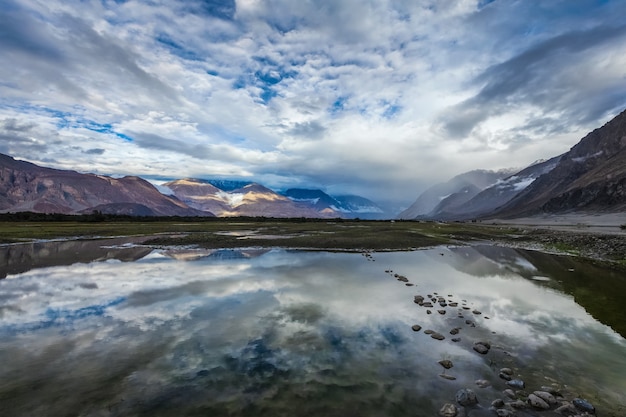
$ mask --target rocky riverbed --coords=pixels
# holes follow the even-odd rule
[[[557,253],[583,257],[611,263],[614,267],[624,268],[626,263],[626,235],[622,234],[606,233],[570,230],[557,230],[548,228],[524,226],[513,230],[512,234],[495,236],[488,241],[500,245],[524,249],[539,250],[551,253]]]
[[[432,314],[435,305],[439,314],[453,317],[454,323],[447,332],[426,328],[418,323],[411,325],[414,333],[426,335],[437,341],[444,342],[461,343],[483,358],[497,378],[490,378],[495,384],[486,379],[476,379],[473,387],[461,387],[456,393],[455,398],[442,405],[438,414],[443,417],[479,417],[484,416],[513,417],[547,417],[552,416],[587,417],[596,416],[596,408],[591,402],[584,398],[579,397],[567,381],[558,381],[549,375],[533,375],[533,381],[546,380],[546,385],[527,385],[524,369],[516,360],[517,355],[514,351],[506,350],[501,345],[492,347],[492,343],[486,339],[477,338],[480,332],[467,332],[481,326],[482,321],[491,319],[474,306],[471,300],[463,299],[457,300],[453,294],[441,294],[433,290],[432,292],[413,295],[413,301],[425,315]],[[455,368],[454,362],[448,358],[438,361],[442,368],[442,373],[438,376],[452,382],[457,380],[455,373],[463,373],[462,369]],[[408,287],[414,285],[408,277],[387,268],[386,273]],[[491,387],[501,392],[495,399],[492,392],[482,399],[481,390]],[[497,367],[496,363],[506,363],[507,367]],[[372,259],[372,254],[367,254],[368,259]]]

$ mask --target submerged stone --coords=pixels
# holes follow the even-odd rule
[[[575,407],[579,410],[585,412],[593,414],[595,414],[595,408],[591,403],[584,399],[579,398],[575,398],[572,402]]]
[[[497,399],[493,401],[492,401],[491,405],[496,408],[500,408],[504,407],[505,404],[503,400],[501,399]]]
[[[510,381],[512,379],[511,375],[501,372],[500,371],[499,376],[500,378],[506,381]]]
[[[499,372],[510,376],[514,374],[513,373],[512,369],[508,368],[501,368]]]
[[[545,391],[534,391],[533,394],[540,398],[544,401],[551,406],[556,405],[557,401],[555,397],[550,393]]]
[[[453,365],[452,361],[448,360],[440,360],[438,363],[443,367],[446,369],[449,369],[453,367]]]
[[[550,408],[550,406],[548,403],[538,396],[534,394],[530,394],[527,400],[530,405],[534,408],[546,410]]]
[[[515,399],[516,397],[516,396],[515,392],[511,389],[507,389],[502,392],[506,395],[506,396],[512,399]]]
[[[517,389],[524,389],[525,387],[525,382],[519,379],[512,379],[514,380],[507,381],[506,384],[511,387]]]
[[[412,326],[412,330],[418,332],[416,331],[420,331],[422,327],[420,325],[416,324]]]
[[[482,379],[480,379],[475,381],[476,385],[480,388],[486,388],[490,386],[491,386],[491,384],[488,380]]]
[[[489,347],[485,346],[483,343],[479,342],[475,344],[474,343],[473,350],[481,354],[487,354],[489,351]]]
[[[478,400],[476,395],[473,390],[465,388],[457,391],[455,398],[458,403],[463,406],[467,406],[477,404]]]
[[[457,409],[455,405],[448,403],[447,403],[443,405],[439,411],[439,415],[443,417],[453,417],[457,416]]]

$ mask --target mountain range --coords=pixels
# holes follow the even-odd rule
[[[626,110],[603,126],[589,133],[567,152],[544,161],[539,161],[523,169],[505,176],[506,171],[474,171],[460,175],[445,183],[435,185],[422,193],[412,205],[397,217],[403,219],[423,219],[460,220],[496,218],[515,218],[546,214],[571,213],[610,213],[623,212],[626,208]],[[485,180],[493,182],[485,186]]]
[[[179,179],[163,184],[161,192],[149,182],[136,176],[118,178],[43,167],[0,154],[0,213],[27,211],[43,213],[82,214],[95,212],[141,216],[247,216],[388,219],[394,216],[369,199],[352,195],[332,196],[319,189],[290,188],[279,193],[255,182],[217,179]],[[533,164],[525,168],[495,171],[475,170],[457,176],[446,182],[432,186],[421,194],[412,205],[397,216],[401,219],[424,219],[457,220],[524,217],[548,213],[617,213],[626,211],[626,110],[603,126],[589,133],[566,153]]]
[[[0,153],[0,212],[14,212],[27,211],[43,213],[81,214],[96,211],[114,214],[127,214],[141,216],[213,216],[213,214],[191,208],[179,200],[161,193],[150,182],[135,176],[117,178],[42,167],[25,161],[16,160]]]
[[[118,178],[43,167],[0,154],[0,212],[13,212],[28,211],[42,213],[85,214],[96,212],[111,214],[142,216],[240,216],[334,218],[389,216],[373,202],[365,198],[357,196],[345,196],[333,197],[320,190],[290,189],[281,194],[255,182],[216,179],[208,180],[188,178],[165,183],[161,188],[168,191],[163,193],[146,180],[133,176]]]

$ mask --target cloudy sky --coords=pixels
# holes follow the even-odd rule
[[[332,193],[356,193],[379,201],[391,200],[407,206],[425,187],[470,169],[519,167],[566,151],[588,133],[626,108],[626,2],[622,0],[447,0],[84,0],[2,0],[0,20],[0,152],[51,167],[113,175],[136,174],[153,180],[189,177],[250,179],[278,189],[294,186],[318,187]]]

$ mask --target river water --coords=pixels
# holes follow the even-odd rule
[[[487,410],[494,399],[504,397],[505,381],[498,377],[500,367],[509,367],[525,382],[527,393],[548,385],[568,399],[581,396],[593,404],[601,416],[626,416],[626,275],[568,257],[491,246],[445,247],[417,251],[364,254],[293,251],[278,249],[208,250],[181,248],[166,250],[130,245],[121,240],[53,242],[0,247],[0,347],[0,415],[9,416],[435,416],[444,403],[454,403],[457,390],[470,387],[476,394],[480,404],[466,410],[469,416],[496,415]],[[424,307],[414,303],[414,295],[444,297],[446,306]],[[472,350],[476,341],[487,341],[492,349],[484,356]],[[553,412],[524,411],[519,416],[551,416]],[[432,330],[445,336],[445,340],[434,339],[423,331]],[[450,359],[454,366],[446,371],[439,362]],[[395,273],[406,277],[408,282],[397,281]]]

